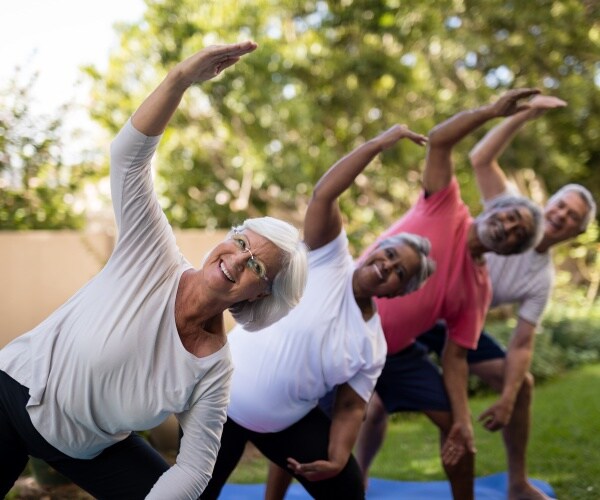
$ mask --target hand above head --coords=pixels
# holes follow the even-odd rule
[[[132,121],[135,128],[142,133],[149,136],[156,136],[163,133],[173,114],[179,105],[186,90],[193,84],[208,80],[216,76],[225,69],[239,61],[240,57],[257,49],[257,44],[251,41],[247,41],[234,44],[208,46],[176,65],[154,91],[147,97],[134,114]]]
[[[541,95],[535,95],[529,102],[528,104],[533,116],[531,117],[537,117],[541,115],[546,111],[553,109],[567,106],[567,102],[563,100],[553,96]]]
[[[418,145],[423,146],[427,143],[428,138],[409,129],[406,125],[402,124],[403,125],[395,125],[378,135],[375,139],[380,144],[382,151],[390,148],[400,140],[404,138],[408,139]]]
[[[328,460],[319,460],[309,463],[301,463],[290,457],[288,457],[288,468],[295,474],[304,477],[310,481],[317,481],[331,478],[339,474],[345,465],[345,464],[340,465]]]
[[[176,68],[179,72],[179,76],[187,86],[212,79],[224,70],[239,61],[242,56],[251,52],[257,48],[257,44],[251,40],[233,44],[208,46],[178,64]]]
[[[527,109],[531,107],[530,103],[524,103],[520,100],[539,94],[541,92],[537,89],[533,88],[524,88],[520,89],[516,89],[510,90],[505,93],[495,102],[491,106],[494,116],[501,117],[506,117]]]

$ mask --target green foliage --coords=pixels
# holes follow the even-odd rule
[[[31,111],[31,91],[35,83],[35,77],[24,85],[17,83],[18,72],[7,87],[0,90],[0,230],[80,228],[85,221],[83,212],[75,208],[75,196],[88,172],[84,166],[69,166],[64,163],[61,136],[61,117],[50,117],[37,115]]]
[[[593,20],[594,2],[533,0],[529,2],[448,0],[440,1],[357,0],[292,2],[288,0],[225,0],[199,3],[191,0],[147,0],[147,10],[141,23],[120,26],[121,46],[113,52],[105,75],[90,67],[87,72],[95,81],[94,118],[114,133],[146,95],[176,62],[208,44],[251,38],[259,43],[259,49],[216,80],[190,92],[161,145],[158,163],[163,206],[173,225],[185,227],[226,227],[248,216],[270,214],[300,221],[314,182],[334,162],[358,144],[399,121],[422,133],[459,110],[484,104],[510,86],[535,86],[569,100],[570,107],[550,114],[526,128],[506,155],[506,165],[527,189],[542,197],[568,180],[582,181],[595,191],[600,185],[600,171],[594,168],[600,158],[600,91],[593,78],[598,78],[597,56],[600,46],[600,27]],[[358,249],[366,246],[383,227],[405,211],[417,195],[424,150],[408,142],[380,156],[341,201],[349,233]],[[455,156],[465,198],[476,211],[480,203],[465,156],[475,137],[460,145]]]
[[[538,383],[556,377],[571,369],[585,364],[600,362],[600,337],[597,333],[600,328],[600,301],[596,300],[590,307],[582,307],[579,299],[583,292],[571,289],[571,300],[566,302],[560,302],[554,297],[543,320],[536,338],[534,356],[532,362],[531,371]],[[497,319],[487,323],[486,328],[503,345],[507,345],[514,326],[514,320],[508,321]],[[473,393],[486,389],[478,379],[474,378],[470,381],[470,388]],[[560,296],[564,295],[564,290],[554,294]]]

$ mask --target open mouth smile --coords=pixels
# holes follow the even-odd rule
[[[382,275],[381,271],[377,265],[378,264],[373,264],[373,267],[380,280],[383,280],[383,273]]]
[[[222,272],[228,280],[234,283],[236,283],[235,279],[232,277],[230,273],[225,266],[223,261],[221,261],[219,265],[220,268]]]

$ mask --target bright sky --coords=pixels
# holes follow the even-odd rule
[[[132,22],[141,19],[145,8],[144,0],[0,0],[0,86],[5,87],[8,81],[14,74],[16,66],[22,66],[27,76],[38,70],[39,74],[34,94],[36,101],[34,110],[50,114],[65,102],[85,103],[85,87],[75,88],[80,78],[79,66],[93,64],[103,70],[106,66],[110,48],[117,43],[117,37],[113,29],[114,22]],[[85,113],[79,112],[76,117],[77,125],[84,129],[93,128],[86,120]]]

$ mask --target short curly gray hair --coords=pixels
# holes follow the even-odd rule
[[[384,248],[390,246],[396,246],[402,244],[408,245],[416,252],[419,257],[419,268],[415,274],[408,282],[403,292],[403,296],[419,289],[432,274],[435,270],[436,266],[435,262],[429,257],[431,246],[429,239],[415,234],[403,232],[383,239],[378,243],[376,248]]]
[[[234,227],[232,231],[241,231],[248,229],[267,239],[282,250],[282,266],[272,282],[271,294],[253,302],[245,301],[234,304],[229,309],[234,319],[248,331],[256,331],[266,327],[277,321],[289,313],[299,302],[303,294],[308,275],[307,248],[300,236],[300,232],[292,225],[279,219],[268,217],[246,219],[241,225]]]
[[[489,211],[505,208],[523,207],[529,211],[532,217],[533,229],[524,239],[511,248],[510,253],[515,254],[521,253],[534,247],[541,241],[544,233],[543,214],[542,209],[538,205],[528,198],[518,195],[507,194],[496,197],[485,205],[485,210],[475,219],[477,220],[486,216]]]

